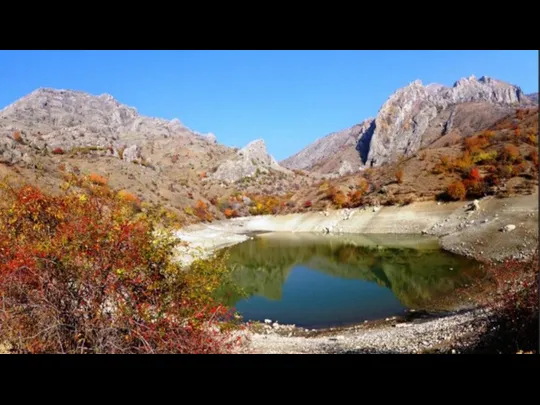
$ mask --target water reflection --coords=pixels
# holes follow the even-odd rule
[[[472,277],[477,277],[481,271],[476,262],[440,250],[437,241],[432,238],[406,235],[341,236],[299,233],[295,234],[276,234],[260,236],[229,249],[229,262],[232,269],[231,284],[222,288],[218,295],[229,305],[234,306],[247,317],[270,317],[269,312],[282,318],[291,318],[291,313],[297,313],[292,318],[309,315],[313,317],[331,308],[338,324],[343,317],[340,313],[346,312],[346,318],[371,318],[386,306],[389,312],[395,312],[403,308],[429,308],[445,309],[448,305],[448,298]],[[301,302],[304,298],[312,303]],[[301,318],[294,323],[301,324]]]

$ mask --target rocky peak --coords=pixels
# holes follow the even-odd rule
[[[266,173],[270,170],[274,170],[282,172],[289,173],[288,170],[280,166],[274,158],[268,152],[264,140],[258,139],[249,143],[243,148],[238,151],[235,159],[228,160],[221,164],[213,175],[214,178],[227,182],[234,182],[246,177],[251,177],[259,173]]]
[[[433,119],[438,116],[440,112],[454,105],[463,103],[482,102],[501,106],[514,107],[533,103],[523,93],[519,87],[484,76],[479,79],[472,75],[456,81],[452,87],[447,87],[437,84],[423,86],[421,81],[417,80],[398,90],[383,104],[375,120],[375,127],[370,142],[366,164],[372,166],[378,166],[394,160],[403,155],[407,156],[413,154],[419,149],[422,142],[422,136]]]

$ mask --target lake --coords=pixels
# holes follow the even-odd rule
[[[228,249],[228,263],[232,271],[229,282],[218,293],[221,300],[234,308],[247,321],[262,321],[269,319],[284,324],[293,324],[307,328],[320,328],[347,325],[404,314],[407,309],[447,310],[457,303],[456,290],[481,275],[481,266],[477,262],[441,250],[436,238],[420,235],[328,235],[305,233],[273,233],[259,236]]]

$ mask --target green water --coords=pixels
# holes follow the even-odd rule
[[[237,310],[245,320],[262,321],[266,319],[277,320],[283,324],[294,324],[308,328],[318,328],[345,325],[402,314],[408,309],[448,310],[454,300],[456,290],[480,275],[481,271],[478,263],[441,250],[436,240],[428,237],[412,235],[363,235],[341,236],[299,233],[260,235],[253,239],[229,248],[229,265],[232,270],[230,282],[219,291],[220,299]]]

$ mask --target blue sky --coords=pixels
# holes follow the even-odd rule
[[[295,153],[311,142],[329,133],[349,127],[375,114],[391,93],[417,79],[449,85],[462,77],[486,75],[519,85],[525,93],[538,92],[538,51],[529,51],[0,51],[0,109],[39,87],[47,87],[80,90],[95,94],[109,93],[121,102],[134,107],[142,114],[170,119],[177,118],[193,130],[214,133],[220,143],[241,147],[253,139],[264,138],[271,154],[280,160]]]

